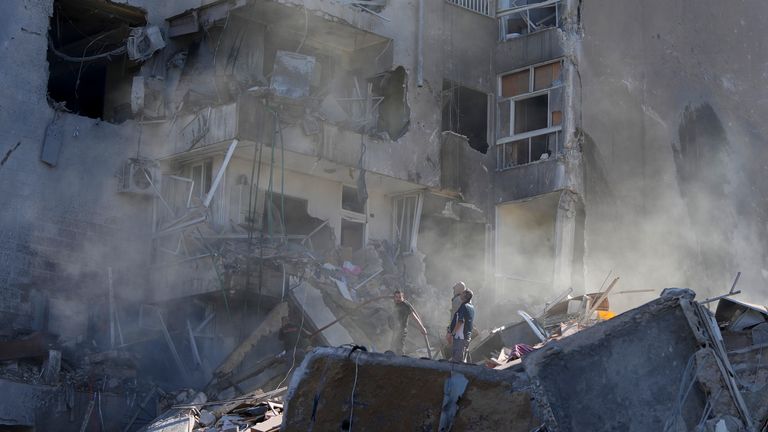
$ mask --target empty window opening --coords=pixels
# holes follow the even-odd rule
[[[559,15],[560,13],[558,3],[553,4],[540,0],[501,0],[498,6],[499,10],[497,16],[499,16],[500,32],[501,40],[507,40],[545,29],[559,27]],[[540,3],[549,3],[541,6],[535,6]]]
[[[541,160],[545,160],[561,152],[559,144],[562,130],[562,96],[563,92],[562,61],[557,61],[533,66],[501,76],[498,90],[500,95],[497,113],[497,149],[498,169],[504,169]]]
[[[102,0],[55,0],[52,18],[50,22],[48,54],[49,70],[48,94],[54,102],[63,104],[65,108],[74,113],[91,118],[100,118],[112,122],[122,122],[132,116],[130,101],[132,77],[139,69],[139,63],[131,61],[127,57],[126,43],[132,28],[146,26],[145,14],[139,9]]]
[[[407,75],[405,70],[401,65],[392,71],[381,74],[371,79],[372,86],[371,88],[373,97],[379,97],[383,98],[381,102],[378,106],[378,130],[386,132],[392,140],[396,140],[403,136],[407,131],[410,123],[410,108],[407,102]]]
[[[422,194],[409,194],[400,196],[393,198],[394,220],[394,242],[397,248],[398,253],[412,253],[416,250],[422,207]]]
[[[359,200],[357,188],[345,185],[344,184],[342,192],[342,209],[348,211],[361,214],[365,214],[365,204]]]
[[[442,97],[442,130],[454,132],[467,137],[470,147],[482,153],[486,153],[488,148],[487,136],[488,108],[488,98],[486,94],[459,85],[444,79]]]
[[[356,251],[363,248],[365,244],[364,242],[365,234],[365,223],[349,220],[345,218],[342,218],[341,225],[341,234],[340,243],[342,247],[350,248],[354,251]]]

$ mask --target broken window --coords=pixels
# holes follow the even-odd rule
[[[138,48],[129,41],[139,41],[133,29],[146,25],[145,14],[139,9],[102,0],[55,0],[48,38],[48,54],[49,70],[48,93],[51,99],[77,114],[92,118],[101,118],[107,121],[118,123],[132,117],[131,102],[131,88],[133,75],[139,70],[140,64],[129,58],[130,48]]]
[[[417,239],[419,228],[419,223],[421,218],[422,198],[421,194],[408,194],[395,197],[393,201],[394,221],[394,242],[397,248],[400,253],[413,253],[416,249]]]
[[[488,98],[486,94],[459,85],[450,81],[445,80],[443,84],[442,101],[442,130],[455,132],[460,135],[466,136],[472,148],[482,153],[486,153],[488,148],[487,135],[487,124]]]
[[[559,144],[562,127],[562,94],[563,90],[562,69],[562,59],[557,61],[533,66],[501,76],[499,84],[500,95],[497,113],[497,151],[498,169],[505,169],[515,166],[548,159],[561,151]]]
[[[558,1],[546,0],[500,0],[498,5],[497,16],[499,19],[501,40],[506,40],[548,28],[559,27],[559,10]]]

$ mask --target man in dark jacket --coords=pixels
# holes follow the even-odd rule
[[[475,310],[471,302],[473,295],[472,291],[468,289],[463,292],[461,297],[462,303],[454,315],[452,319],[449,332],[446,336],[447,342],[452,345],[451,356],[451,360],[457,362],[466,362],[467,349],[472,335]]]
[[[414,308],[409,302],[405,300],[404,294],[400,290],[396,290],[393,297],[395,309],[394,324],[392,343],[392,351],[399,355],[403,355],[407,333],[407,328],[410,317],[413,317],[423,335],[426,335],[426,329]]]

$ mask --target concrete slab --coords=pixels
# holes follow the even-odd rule
[[[664,430],[668,422],[675,422],[692,431],[701,419],[707,400],[707,388],[715,386],[723,390],[711,415],[724,414],[715,411],[738,412],[723,372],[722,363],[712,358],[707,364],[700,363],[705,350],[710,356],[718,350],[717,344],[711,344],[711,348],[700,349],[709,331],[693,311],[698,305],[677,297],[665,297],[656,300],[562,340],[551,342],[524,358],[523,364],[533,383],[535,396],[546,416],[548,431],[639,431]],[[705,376],[705,368],[714,372]]]
[[[337,318],[326,305],[323,299],[322,292],[308,283],[304,282],[291,292],[291,296],[295,303],[301,306],[311,322],[318,328],[326,325],[336,320]],[[354,340],[348,331],[340,324],[336,323],[323,331],[322,335],[331,346],[338,346],[353,343]]]
[[[483,431],[496,430],[529,432],[542,424],[533,411],[528,381],[520,367],[502,371],[496,371],[479,366],[356,351],[343,348],[319,348],[310,353],[294,375],[287,396],[282,431],[335,430],[376,431],[403,430],[438,431],[440,424],[452,424],[450,431]]]

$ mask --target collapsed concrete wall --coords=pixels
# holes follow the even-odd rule
[[[604,431],[693,430],[711,417],[726,416],[740,417],[747,412],[740,393],[735,391],[735,382],[729,374],[730,367],[724,347],[716,341],[722,338],[716,326],[712,328],[710,318],[697,312],[698,305],[684,298],[663,297],[652,302],[562,340],[552,342],[523,358],[523,364],[535,387],[537,400],[547,413],[548,431]]]

